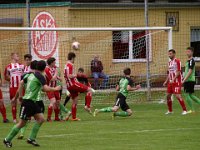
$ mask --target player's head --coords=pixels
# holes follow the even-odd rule
[[[99,55],[95,55],[94,58],[94,60],[99,60],[100,59]]]
[[[54,67],[56,63],[56,59],[53,57],[51,57],[47,59],[47,62],[48,66],[53,67]]]
[[[46,62],[43,60],[41,60],[37,62],[37,65],[36,70],[41,71],[39,72],[43,72],[45,70],[46,66]]]
[[[18,62],[19,61],[19,57],[17,53],[11,53],[11,58],[14,62]]]
[[[186,53],[189,58],[192,57],[194,52],[194,48],[193,47],[189,47],[186,49]]]
[[[73,52],[69,52],[71,53],[68,53],[68,60],[72,62],[73,63],[74,63],[76,56],[77,55]]]
[[[174,59],[176,54],[176,51],[173,49],[171,49],[168,51],[168,55],[170,59]]]
[[[78,70],[78,74],[81,75],[84,73],[84,69],[83,68],[79,68]]]
[[[32,55],[30,54],[25,54],[24,56],[24,60],[27,66],[30,66],[32,59]]]
[[[129,76],[131,73],[131,69],[129,68],[125,68],[123,71],[123,72],[125,76]]]
[[[37,69],[37,65],[38,61],[37,60],[33,60],[30,65],[31,70],[33,71]]]

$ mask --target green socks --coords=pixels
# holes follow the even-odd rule
[[[32,129],[29,139],[34,140],[35,140],[40,128],[42,124],[40,124],[36,122],[35,123]]]
[[[191,96],[189,96],[191,95],[187,93],[186,96],[186,100],[191,110],[194,111],[194,109]]]
[[[105,108],[99,109],[99,112],[112,112],[112,107],[109,107]]]
[[[68,113],[69,111],[64,105],[60,103],[60,110],[65,113]]]
[[[6,141],[7,141],[11,142],[13,138],[17,135],[20,130],[20,128],[17,128],[15,124],[8,135],[7,134]]]
[[[197,103],[200,104],[200,99],[194,95],[192,94],[190,94],[190,96],[192,99],[193,100]]]
[[[115,112],[114,115],[115,116],[125,117],[129,116],[127,112],[123,111],[124,112]]]

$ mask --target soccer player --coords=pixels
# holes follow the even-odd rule
[[[173,93],[178,100],[183,110],[182,115],[186,115],[187,113],[186,107],[183,99],[181,95],[182,80],[181,69],[181,61],[175,57],[176,55],[176,53],[174,49],[170,49],[168,52],[168,57],[169,55],[170,60],[168,64],[168,75],[166,80],[163,84],[163,86],[166,86],[167,84],[167,101],[168,111],[165,113],[166,115],[171,114],[173,113],[172,108],[172,101],[171,97]]]
[[[79,68],[78,71],[77,76],[77,80],[81,83],[89,87],[91,87],[91,84],[89,83],[87,75],[84,74],[84,70],[83,68]],[[84,109],[90,113],[93,113],[91,112],[91,108],[90,104],[91,106],[92,97],[92,93],[88,92],[87,91],[85,98],[85,105]],[[65,98],[64,106],[67,106],[65,105],[69,102],[70,98],[70,95],[67,95],[66,100]]]
[[[191,110],[188,111],[188,113],[192,113],[196,111],[195,110],[193,106],[192,101],[196,102],[196,103],[200,104],[200,99],[194,95],[193,96],[194,91],[194,87],[196,82],[195,79],[195,62],[193,57],[194,49],[193,47],[188,47],[186,51],[186,52],[188,59],[186,62],[185,66],[185,70],[183,82],[184,86],[184,91],[186,95],[186,100]]]
[[[24,57],[25,64],[24,73],[28,73],[31,72],[31,68],[30,67],[32,59],[32,55],[30,54],[25,54]]]
[[[3,119],[3,123],[8,123],[9,121],[7,118],[6,113],[6,109],[4,104],[3,97],[1,89],[2,84],[1,73],[0,71],[0,112],[2,115]]]
[[[4,76],[5,76],[5,80],[9,82],[10,86],[9,87],[10,97],[12,109],[13,122],[16,123],[17,119],[16,121],[17,107],[17,101],[12,101],[13,97],[14,98],[19,86],[20,81],[24,71],[24,65],[19,63],[19,57],[17,53],[11,53],[11,57],[12,61],[5,69]]]
[[[76,117],[77,108],[78,98],[79,93],[89,92],[91,95],[93,91],[94,92],[95,92],[92,88],[85,85],[77,81],[77,75],[75,75],[74,68],[73,63],[74,65],[75,57],[76,57],[75,53],[71,52],[69,53],[68,54],[68,60],[65,66],[64,72],[64,76],[66,81],[67,90],[70,92],[72,99],[72,121],[79,121],[80,119]]]
[[[20,83],[19,91],[19,95],[21,99],[22,93],[22,91],[24,83],[26,84],[25,93],[25,94],[22,101],[20,112],[20,119],[18,123],[12,128],[10,132],[7,136],[3,141],[6,147],[12,147],[12,142],[11,144],[12,139],[16,136],[21,128],[26,124],[27,120],[29,120],[31,116],[35,116],[34,117],[36,121],[33,126],[30,136],[27,141],[28,144],[32,144],[34,146],[40,146],[35,140],[39,130],[41,126],[44,121],[44,116],[42,112],[41,113],[41,109],[36,102],[38,97],[38,95],[41,90],[41,89],[46,92],[51,91],[58,91],[62,88],[60,86],[54,87],[50,87],[46,84],[46,80],[43,74],[44,71],[46,66],[46,62],[42,60],[37,62],[37,71],[33,74],[27,74]]]
[[[129,68],[125,68],[123,72],[124,73],[124,77],[120,79],[120,80],[117,86],[116,85],[116,90],[119,91],[117,97],[116,96],[116,101],[113,107],[108,107],[100,109],[95,109],[94,114],[94,118],[98,113],[107,112],[114,112],[113,115],[113,117],[119,116],[121,117],[125,117],[130,116],[132,115],[132,111],[126,101],[126,99],[128,95],[129,91],[134,91],[140,89],[141,87],[142,86],[138,85],[135,87],[133,87],[133,81],[130,76],[131,72],[131,69]],[[121,108],[123,110],[120,112],[117,111]]]
[[[60,121],[59,117],[60,107],[60,101],[61,97],[60,96],[60,92],[56,91],[54,92],[47,92],[47,95],[50,101],[50,103],[48,107],[48,112],[47,121],[49,122],[53,121],[51,119],[53,109],[54,109],[55,115],[55,121]],[[56,64],[56,59],[53,57],[51,57],[47,59],[47,63],[48,65],[45,70],[45,74],[47,82],[47,83],[50,87],[54,87],[56,86],[58,81],[61,78],[59,77],[58,76],[58,71],[55,64]]]

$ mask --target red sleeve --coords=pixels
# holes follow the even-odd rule
[[[181,61],[179,60],[175,61],[177,62],[177,71],[181,71]]]
[[[45,74],[47,81],[50,81],[52,78],[52,74],[51,76],[50,69],[49,68],[45,68]]]

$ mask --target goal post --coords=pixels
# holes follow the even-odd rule
[[[76,73],[79,67],[83,68],[93,86],[95,81],[91,71],[91,62],[96,55],[100,56],[104,68],[103,72],[109,77],[105,88],[99,88],[104,81],[103,79],[99,79],[97,91],[93,98],[93,104],[113,103],[115,96],[115,87],[119,80],[123,75],[123,69],[126,67],[130,67],[132,71],[131,76],[134,80],[135,84],[141,84],[142,89],[136,92],[130,92],[129,98],[130,102],[139,101],[145,101],[147,92],[146,67],[146,53],[147,45],[149,46],[150,83],[150,87],[152,92],[152,100],[162,99],[164,96],[161,84],[166,76],[166,68],[168,60],[167,51],[172,48],[172,27],[108,27],[68,28],[54,27],[50,28],[48,27],[44,28],[36,27],[0,27],[0,53],[1,61],[0,63],[1,71],[9,62],[11,52],[18,52],[20,55],[20,61],[23,62],[23,56],[25,53],[29,53],[29,47],[31,47],[31,53],[34,59],[43,59],[45,60],[49,57],[56,57],[57,64],[62,71],[67,58],[67,54],[70,52],[75,52],[77,56],[75,64]],[[80,49],[76,50],[72,49],[71,44],[74,37],[80,44]],[[28,44],[29,34],[31,32],[31,45]],[[154,90],[159,92],[162,94],[154,94]],[[148,44],[145,44],[148,37]]]

